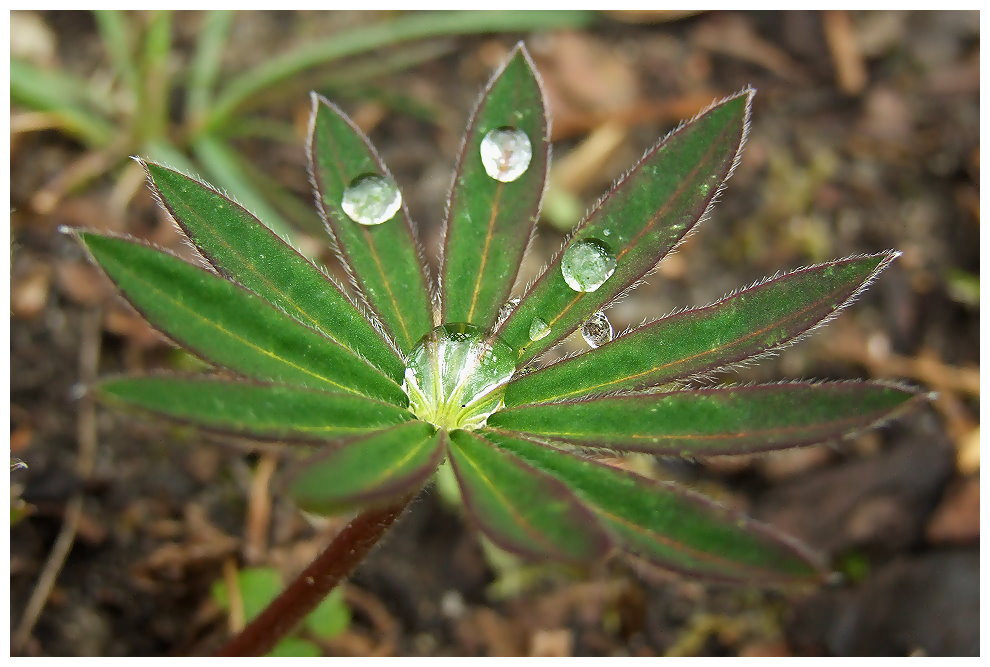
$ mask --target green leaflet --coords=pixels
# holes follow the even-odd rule
[[[158,416],[217,432],[266,440],[308,442],[332,441],[359,436],[412,420],[410,413],[394,405],[351,394],[322,392],[306,388],[203,376],[163,375],[104,379],[96,387],[98,395],[107,402],[152,413]]]
[[[96,261],[142,315],[179,344],[207,360],[252,377],[321,389],[361,394],[405,406],[407,399],[399,386],[366,362],[319,333],[293,320],[243,288],[173,256],[142,244],[81,231],[78,236]]]
[[[594,511],[621,547],[666,568],[694,575],[726,580],[761,581],[812,580],[821,578],[817,558],[800,546],[777,535],[767,527],[672,484],[654,481],[626,471],[545,446],[493,432],[484,432],[486,438],[540,470],[552,475],[567,485]]]
[[[394,186],[393,179],[365,136],[338,108],[314,95],[309,153],[311,173],[318,200],[342,261],[354,277],[368,304],[378,315],[403,353],[407,353],[434,326],[429,285],[413,229],[403,204],[390,219],[380,224],[359,224],[345,213],[342,202],[348,187],[363,177],[374,175],[385,179]]]
[[[587,562],[602,558],[610,547],[609,539],[591,513],[580,504],[567,486],[503,451],[471,432],[458,430],[451,433],[450,458],[466,509],[477,525],[494,543],[507,550],[536,558],[546,558],[574,562]]]
[[[508,385],[505,398],[507,406],[575,398],[624,390],[646,388],[723,367],[779,348],[831,317],[842,308],[898,255],[892,251],[876,255],[849,258],[799,270],[765,281],[702,308],[687,310],[640,327],[596,349],[521,377]]]
[[[288,492],[300,507],[308,511],[324,514],[334,514],[354,506],[386,501],[413,493],[425,483],[443,460],[445,435],[430,425],[415,420],[407,423],[314,455],[301,462],[289,476]]]
[[[205,184],[157,164],[142,162],[151,178],[153,187],[172,216],[196,246],[222,274],[249,289],[303,323],[317,330],[355,354],[366,359],[395,381],[402,380],[403,362],[381,336],[329,277],[282,240],[248,211]]]
[[[852,432],[865,429],[892,417],[896,411],[921,398],[916,391],[885,384],[868,382],[836,382],[819,384],[794,383],[693,390],[581,400],[518,407],[491,415],[488,426],[582,445],[620,450],[695,456],[763,451],[834,440]]]
[[[519,350],[521,364],[553,346],[648,272],[697,224],[736,163],[746,134],[752,89],[747,89],[715,106],[672,133],[645,156],[597,206],[577,229],[562,251],[524,295],[518,307],[499,328],[498,333],[507,344]],[[564,273],[574,276],[570,282],[595,288],[591,291],[575,291]],[[608,275],[599,286],[593,278]],[[532,331],[543,335],[531,336]]]
[[[527,51],[521,44],[491,81],[470,121],[455,171],[447,212],[441,287],[443,322],[466,322],[487,330],[493,325],[500,308],[508,297],[538,215],[549,157],[548,128],[541,89]],[[521,175],[507,174],[512,180],[504,182],[489,175],[482,161],[482,144],[490,131],[485,150],[496,143],[491,140],[507,128],[523,134],[530,144],[531,157]],[[523,165],[524,146],[511,145],[504,155],[510,160],[517,157]]]

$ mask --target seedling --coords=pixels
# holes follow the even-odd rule
[[[824,575],[823,563],[811,551],[761,524],[669,483],[658,482],[598,461],[600,450],[689,457],[769,451],[838,439],[877,424],[923,399],[915,390],[884,382],[806,382],[693,388],[693,379],[777,352],[836,316],[898,255],[891,251],[840,259],[774,276],[710,304],[661,317],[613,337],[606,309],[642,279],[703,220],[739,159],[745,141],[754,91],[747,88],[714,104],[663,138],[599,201],[533,283],[513,295],[514,281],[537,219],[548,166],[548,122],[541,88],[527,51],[520,45],[491,80],[469,122],[450,192],[435,285],[398,187],[366,137],[331,103],[314,95],[309,150],[312,184],[338,257],[351,278],[355,298],[234,201],[208,185],[154,162],[143,163],[157,197],[214,271],[207,270],[140,242],[83,231],[78,238],[135,307],[168,337],[224,371],[205,375],[160,374],[105,379],[97,388],[104,400],[217,432],[276,442],[306,458],[289,473],[286,492],[305,510],[323,514],[362,510],[341,534],[223,653],[265,652],[359,561],[446,459],[451,463],[469,518],[492,542],[517,555],[590,564],[620,550],[688,576],[753,583],[816,582]],[[537,359],[580,327],[592,350],[540,367]]]

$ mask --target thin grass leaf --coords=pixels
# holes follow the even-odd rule
[[[327,515],[337,513],[354,506],[383,502],[413,493],[425,483],[440,464],[444,456],[446,434],[425,423],[413,421],[319,453],[302,461],[289,476],[288,493],[302,509]]]
[[[545,558],[573,562],[588,562],[603,558],[610,546],[610,540],[592,514],[578,502],[568,486],[499,449],[474,433],[458,430],[450,434],[450,458],[467,512],[483,533],[497,545],[509,551],[535,558]]]
[[[359,223],[344,211],[344,199],[352,185],[368,178],[382,179],[383,188],[394,188],[395,196],[400,197],[397,186],[367,138],[341,110],[314,94],[309,147],[311,177],[317,194],[318,202],[343,263],[348,269],[366,301],[389,331],[403,353],[408,353],[421,337],[434,326],[429,284],[417,239],[403,201],[388,219],[357,217],[365,222]]]
[[[509,406],[576,398],[624,390],[641,389],[708,372],[770,353],[788,345],[831,319],[873,281],[899,253],[887,252],[876,255],[847,258],[803,269],[762,281],[750,288],[738,291],[708,306],[682,311],[637,328],[591,351],[541,369],[515,380],[506,389],[505,402]]]
[[[142,85],[138,92],[138,108],[135,116],[139,130],[140,137],[145,140],[156,137],[166,136],[169,118],[169,59],[171,51],[172,31],[172,13],[168,10],[152,10],[143,41],[143,49],[140,55],[140,73],[139,80]]]
[[[441,286],[442,322],[468,322],[486,330],[493,325],[500,308],[508,297],[536,222],[544,186],[549,155],[549,130],[540,85],[528,53],[521,44],[490,82],[470,120],[455,170],[446,214]],[[500,136],[514,138],[488,165],[483,165],[483,154],[497,144],[491,138]],[[488,169],[506,167],[497,179],[489,174]]]
[[[166,419],[217,433],[269,441],[323,443],[357,437],[409,421],[414,418],[405,410],[394,405],[352,394],[323,392],[299,387],[197,375],[192,376],[160,374],[138,377],[118,377],[101,380],[95,387],[96,394],[104,401],[122,407],[142,411]]]
[[[231,10],[214,10],[205,13],[202,27],[197,37],[195,53],[191,64],[186,107],[187,115],[196,122],[203,122],[208,111],[222,60],[223,51],[234,15]]]
[[[321,332],[335,342],[366,359],[395,381],[401,380],[404,367],[401,359],[366,318],[328,276],[282,240],[248,211],[204,183],[157,164],[141,162],[148,173],[153,189],[174,219],[193,243],[221,274],[246,287],[299,321]]]
[[[123,12],[116,10],[96,10],[93,14],[101,39],[112,64],[119,74],[126,87],[132,95],[137,96],[139,89],[139,78],[130,37],[134,32],[133,27],[129,25]]]
[[[80,231],[77,235],[92,256],[137,310],[153,325],[179,344],[203,359],[255,378],[325,390],[362,394],[405,406],[408,400],[397,384],[365,361],[318,332],[299,323],[247,290],[170,254],[139,243]]]
[[[875,382],[796,383],[691,390],[568,401],[511,408],[491,416],[488,421],[490,427],[587,446],[629,451],[695,456],[757,452],[830,441],[871,427],[892,417],[923,398],[922,394],[907,388]]]
[[[91,87],[87,82],[60,72],[46,71],[12,57],[10,64],[10,102],[34,110],[48,112],[58,118],[62,129],[92,147],[103,147],[110,143],[116,132],[108,120],[89,104],[83,91]]]
[[[591,24],[598,18],[592,11],[509,11],[501,10],[483,11],[414,12],[307,44],[287,53],[268,59],[261,65],[235,77],[225,86],[211,110],[209,128],[220,128],[247,101],[261,92],[312,67],[328,64],[345,57],[363,53],[374,52],[391,45],[435,36],[539,30],[559,28],[580,28]]]
[[[564,483],[580,497],[605,525],[620,547],[665,568],[701,577],[740,582],[793,582],[821,580],[820,559],[800,545],[779,535],[766,526],[669,482],[659,482],[551,447],[494,432],[482,432],[491,442]]]
[[[738,160],[747,130],[753,89],[747,89],[717,104],[670,134],[647,154],[610,193],[603,197],[556,257],[524,295],[520,304],[499,328],[499,335],[508,344],[519,351],[522,364],[554,345],[619,296],[650,270],[700,222]]]

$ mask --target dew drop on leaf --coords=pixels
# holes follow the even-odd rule
[[[584,339],[591,348],[596,348],[612,340],[613,336],[613,327],[603,311],[597,311],[582,327],[581,332]]]
[[[586,239],[571,244],[564,253],[561,263],[561,269],[564,280],[571,289],[580,292],[594,292],[614,273],[616,266],[616,259],[605,244],[594,239]]]
[[[539,318],[534,318],[531,323],[529,332],[529,336],[532,341],[538,341],[550,334],[551,330],[550,326],[543,320]]]
[[[518,305],[520,301],[520,297],[512,297],[501,306],[496,317],[495,327],[498,327],[511,313]]]
[[[501,182],[511,182],[516,180],[527,170],[532,158],[532,146],[530,140],[526,134],[520,130],[508,126],[491,130],[485,135],[480,144],[480,156],[486,172],[491,178]]]
[[[397,186],[390,180],[377,174],[365,174],[354,179],[344,192],[342,197],[341,206],[345,214],[354,221],[360,224],[369,226],[381,224],[393,218],[401,206],[402,198]]]

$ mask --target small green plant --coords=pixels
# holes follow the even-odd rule
[[[620,550],[693,577],[760,583],[820,581],[824,564],[807,548],[744,516],[687,491],[598,461],[599,450],[691,457],[767,451],[834,440],[884,421],[923,398],[916,390],[881,382],[805,382],[696,388],[692,380],[778,351],[834,317],[897,256],[896,252],[850,257],[777,275],[701,308],[685,309],[614,336],[604,310],[639,282],[703,220],[736,164],[745,141],[754,91],[748,88],[715,104],[662,139],[599,201],[535,281],[514,297],[513,285],[537,219],[549,161],[548,126],[541,87],[525,48],[519,46],[490,82],[470,120],[450,189],[438,280],[434,286],[400,192],[366,137],[334,105],[314,95],[308,156],[316,199],[356,299],[230,198],[194,178],[152,162],[144,163],[154,192],[211,268],[205,269],[133,240],[81,231],[77,236],[131,303],[171,339],[224,371],[205,375],[160,374],[104,379],[96,389],[104,400],[217,432],[283,443],[304,457],[289,473],[286,492],[305,510],[323,514],[364,510],[224,653],[265,652],[355,565],[446,459],[453,469],[468,516],[493,543],[517,555],[589,564]],[[540,367],[533,363],[578,328],[593,350]]]

